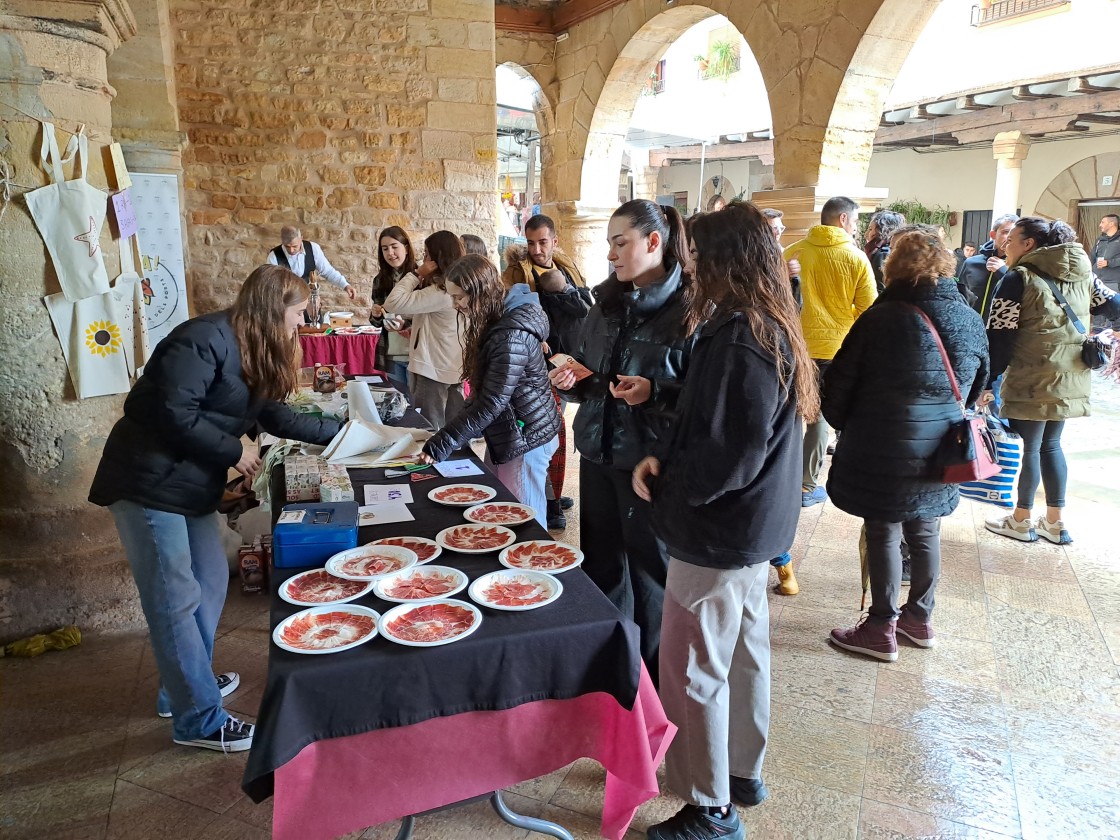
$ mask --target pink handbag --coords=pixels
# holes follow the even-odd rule
[[[954,422],[940,442],[934,463],[935,478],[946,484],[955,484],[986,479],[1000,473],[1002,468],[998,465],[996,444],[983,415],[967,410],[946,350],[936,328],[930,318],[919,307],[908,304],[926,323],[937,345],[956,400],[962,415],[961,420]]]

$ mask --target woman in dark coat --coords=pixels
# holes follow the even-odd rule
[[[298,325],[302,324],[309,293],[307,284],[285,267],[261,266],[244,282],[233,308],[188,320],[160,341],[124,405],[124,414],[110,433],[88,498],[92,503],[110,507],[140,595],[162,684],[157,709],[162,716],[172,716],[174,743],[225,751],[241,751],[251,747],[253,726],[227,715],[221,699],[238,686],[237,673],[214,675],[211,662],[215,634],[230,576],[216,515],[230,467],[250,479],[261,469],[255,446],[241,442],[244,435],[258,426],[277,436],[321,444],[331,441],[340,424],[295,413],[280,402],[296,389],[299,365]]]
[[[471,384],[471,397],[462,411],[425,444],[422,460],[431,463],[444,460],[455,450],[481,435],[487,441],[486,461],[500,480],[523,503],[532,507],[541,526],[546,526],[546,476],[548,463],[556,449],[561,418],[549,385],[542,345],[549,332],[549,321],[527,284],[516,284],[507,290],[493,264],[484,256],[468,255],[453,263],[445,275],[446,292],[465,323],[464,372]]]
[[[989,364],[986,335],[980,318],[963,300],[952,277],[955,261],[933,227],[916,225],[896,233],[885,266],[886,290],[853,326],[826,375],[821,409],[829,423],[840,432],[828,480],[828,495],[838,508],[865,520],[872,602],[867,619],[852,629],[831,631],[831,640],[840,647],[887,661],[897,660],[896,631],[922,647],[933,647],[934,637],[931,621],[935,587],[940,571],[940,518],[954,511],[959,501],[957,485],[942,484],[930,465],[941,440],[961,414],[934,337],[915,306],[933,321],[949,356],[961,393],[973,405],[986,384]],[[895,605],[901,585],[903,536],[910,548],[911,582],[908,601],[899,613]]]
[[[572,355],[592,372],[579,382],[569,368],[558,368],[549,373],[553,385],[579,404],[573,429],[580,457],[580,543],[585,556],[583,570],[625,615],[640,627],[642,657],[656,682],[661,616],[668,556],[664,543],[654,535],[649,504],[635,495],[629,474],[655,443],[669,439],[674,425],[673,414],[700,318],[689,307],[692,289],[681,273],[687,257],[683,223],[675,209],[639,199],[625,203],[612,215],[607,232],[614,272],[591,292],[596,300],[584,324],[579,347]]]

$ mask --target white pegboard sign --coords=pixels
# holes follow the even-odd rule
[[[138,173],[132,172],[130,193],[137,220],[142,265],[137,268],[142,277],[141,289],[151,349],[177,325],[188,319],[188,311],[178,186],[176,175]]]

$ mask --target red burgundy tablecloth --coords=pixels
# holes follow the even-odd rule
[[[344,374],[349,375],[369,375],[378,372],[376,361],[376,350],[380,334],[339,335],[330,334],[328,335],[300,335],[299,340],[303,355],[303,366],[308,367],[317,364],[345,364]]]

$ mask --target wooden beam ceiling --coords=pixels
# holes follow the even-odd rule
[[[571,27],[625,2],[627,0],[570,0],[553,9],[525,8],[499,5],[495,7],[495,26],[498,31],[549,35],[555,36],[565,32]]]

